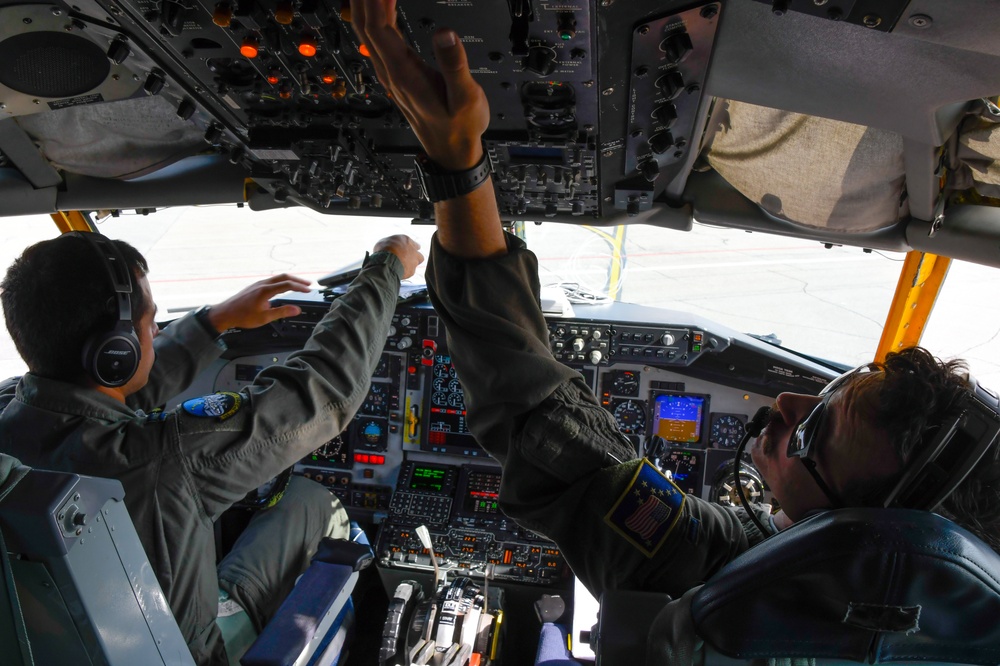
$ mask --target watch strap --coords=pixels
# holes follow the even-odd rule
[[[415,159],[416,169],[423,197],[432,203],[436,203],[468,194],[479,187],[488,180],[493,171],[493,167],[488,151],[484,149],[482,159],[475,165],[469,169],[462,171],[450,171],[443,169],[422,153]]]

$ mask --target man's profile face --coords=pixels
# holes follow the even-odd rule
[[[137,371],[133,377],[122,387],[124,395],[128,396],[144,387],[148,383],[149,376],[155,357],[153,346],[153,340],[160,331],[155,321],[156,307],[153,300],[148,280],[145,276],[134,277],[134,286],[142,291],[148,308],[135,326],[135,332],[140,344],[141,356]]]
[[[877,385],[869,382],[863,389],[855,382],[847,381],[827,399],[825,422],[815,438],[809,455],[817,464],[816,470],[829,487],[838,493],[853,481],[886,477],[895,472],[898,465],[887,438],[879,428],[862,417],[863,410],[859,408],[863,401],[874,399],[873,387]],[[752,460],[787,516],[797,521],[813,510],[830,508],[830,502],[799,459],[787,456],[788,443],[796,428],[822,401],[822,397],[784,392],[777,397],[769,422],[751,449]]]

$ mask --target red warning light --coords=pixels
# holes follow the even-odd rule
[[[359,47],[359,53],[366,58],[370,58],[371,54],[366,44],[361,44]]]

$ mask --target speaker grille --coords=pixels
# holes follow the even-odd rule
[[[110,72],[110,62],[101,48],[86,38],[60,32],[35,32],[16,35],[0,43],[0,83],[18,92],[36,97],[55,98],[65,98],[81,95],[98,87],[104,82]]]

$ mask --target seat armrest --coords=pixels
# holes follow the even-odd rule
[[[359,575],[348,566],[314,561],[301,577],[274,617],[241,660],[242,666],[291,666],[298,662],[307,649],[315,649],[347,602]]]
[[[316,554],[312,557],[312,562],[321,562],[331,564],[337,564],[351,567],[353,571],[360,571],[368,567],[374,559],[373,554],[369,545],[350,541],[329,538],[325,538],[320,541]]]

